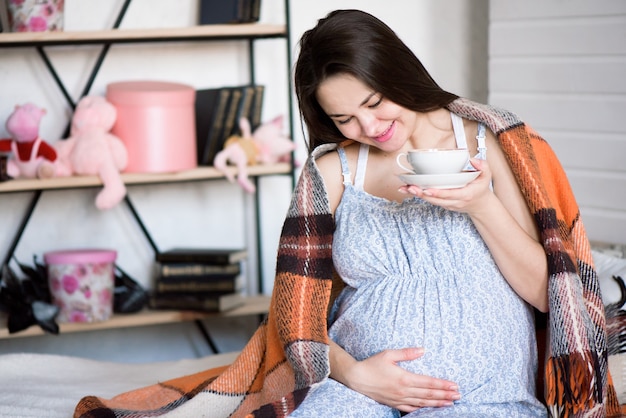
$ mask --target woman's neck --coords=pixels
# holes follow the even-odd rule
[[[418,114],[415,129],[413,133],[407,142],[406,149],[423,148],[454,148],[456,145],[450,112],[445,108],[441,108],[430,112]]]

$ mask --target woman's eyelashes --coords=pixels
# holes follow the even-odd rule
[[[374,96],[375,102],[366,106],[370,109],[374,109],[380,106],[383,101],[383,97],[381,96],[375,97]],[[344,125],[350,122],[353,118],[354,117],[347,117],[347,118],[339,120],[337,120],[337,124],[342,125]]]
[[[348,123],[352,120],[352,117],[348,117],[348,118],[340,120],[337,120],[337,123],[340,125],[344,125]]]
[[[379,96],[374,104],[370,105],[367,106],[372,109],[373,109],[377,107],[382,103],[383,99],[383,97],[381,96]]]

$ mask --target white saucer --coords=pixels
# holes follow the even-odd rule
[[[463,187],[480,175],[480,171],[463,171],[463,172],[451,174],[422,174],[404,173],[399,175],[400,179],[407,184],[420,186],[421,188],[450,189]]]

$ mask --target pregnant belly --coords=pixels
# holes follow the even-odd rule
[[[444,378],[459,382],[464,381],[475,385],[492,378],[495,373],[511,372],[515,374],[527,366],[529,351],[534,349],[534,337],[530,310],[514,295],[498,295],[501,299],[483,298],[475,294],[460,294],[451,290],[446,296],[440,287],[436,295],[424,290],[410,292],[401,286],[387,286],[383,289],[378,288],[351,290],[341,297],[337,317],[329,331],[330,337],[359,361],[384,350],[411,347],[423,347],[426,353],[419,359],[399,364],[414,373]]]

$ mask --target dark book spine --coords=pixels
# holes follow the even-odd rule
[[[204,151],[201,158],[200,163],[202,165],[210,165],[212,162],[214,157],[217,152],[216,148],[223,130],[225,116],[231,92],[230,88],[224,88],[219,91],[219,96],[213,116],[209,124],[208,134],[205,139],[205,142],[203,146]]]
[[[215,136],[211,137],[209,141],[207,141],[207,146],[209,151],[205,161],[203,162],[207,165],[212,165],[216,154],[222,149],[227,138],[234,127],[236,115],[242,93],[240,88],[235,87],[233,88],[229,88],[229,96],[222,120],[220,131],[215,133]]]
[[[11,28],[9,15],[8,8],[8,0],[0,0],[0,32],[12,32]]]
[[[243,0],[200,0],[200,24],[216,24],[239,23],[243,22],[246,16],[243,5],[246,2]]]
[[[199,294],[195,293],[191,294],[164,294],[154,293],[150,295],[149,302],[149,307],[153,309],[191,310],[205,311],[210,312],[219,312],[234,308],[242,305],[244,301],[242,294],[238,292],[237,293],[221,294],[209,294],[211,293]]]
[[[159,293],[197,293],[201,292],[230,293],[242,290],[242,281],[239,277],[228,280],[210,280],[206,281],[196,278],[181,279],[176,281],[170,281],[157,280],[155,286],[155,291]]]
[[[202,159],[205,152],[205,147],[209,133],[210,127],[214,119],[219,100],[221,89],[201,89],[196,90],[196,94],[194,106],[196,135],[196,143],[198,159],[198,164],[202,164]]]
[[[220,137],[221,143],[216,144],[218,147],[217,152],[219,152],[223,147],[225,141],[234,131],[237,125],[237,121],[236,120],[238,111],[240,107],[241,101],[243,94],[243,88],[239,87],[234,89],[231,94],[231,98],[226,115],[225,114],[223,132]]]
[[[250,22],[251,14],[250,0],[238,0],[238,14],[237,18],[239,23],[246,23]]]
[[[251,108],[253,103],[254,93],[255,93],[254,86],[245,86],[241,90],[242,94],[235,118],[235,123],[232,130],[228,136],[233,135],[238,135],[242,136],[243,134],[241,131],[239,124],[239,120],[242,118],[246,118],[250,123],[250,119],[249,117]]]
[[[158,261],[163,262],[173,262],[196,263],[209,263],[221,265],[231,264],[231,257],[227,254],[201,255],[196,254],[192,254],[184,255],[186,254],[164,255],[163,254],[159,256]]]
[[[225,264],[191,263],[156,263],[156,276],[161,278],[174,277],[174,278],[182,276],[189,277],[200,277],[209,278],[213,277],[218,278],[229,277],[233,277],[241,273],[241,263]]]
[[[250,22],[258,22],[260,18],[260,14],[261,0],[250,0]]]
[[[247,249],[208,249],[204,250],[200,249],[176,249],[168,251],[156,253],[155,261],[161,263],[195,263],[212,264],[225,265],[237,263],[246,259],[247,253]]]
[[[255,91],[253,101],[250,111],[249,118],[252,131],[253,131],[261,124],[263,99],[264,99],[264,93],[265,85],[255,85]]]

